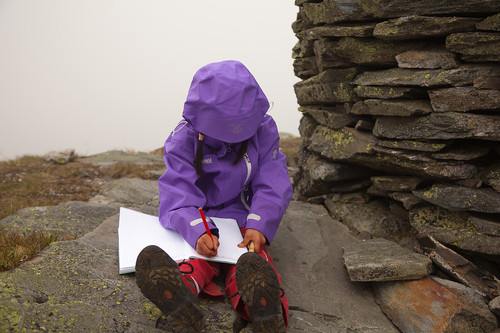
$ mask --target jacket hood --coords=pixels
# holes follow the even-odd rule
[[[269,103],[264,93],[249,70],[239,61],[223,61],[206,65],[197,71],[193,78],[183,110],[183,117],[191,123],[196,131],[225,142],[234,143],[243,141],[253,136],[256,132],[269,108]]]

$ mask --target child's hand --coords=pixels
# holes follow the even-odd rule
[[[198,253],[207,257],[212,257],[217,255],[217,250],[219,246],[219,242],[218,238],[214,235],[212,235],[213,239],[213,242],[209,235],[205,233],[206,234],[204,234],[198,238],[196,245],[196,250]]]
[[[263,245],[265,245],[266,241],[266,237],[259,231],[255,229],[246,229],[246,232],[243,240],[244,241],[239,244],[238,243],[238,247],[242,248],[249,245],[251,241],[252,242],[254,243],[254,249],[255,253],[259,253]]]

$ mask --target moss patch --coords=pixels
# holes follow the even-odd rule
[[[129,296],[123,285],[114,279],[107,278],[99,267],[108,266],[114,260],[114,256],[109,256],[94,248],[75,241],[54,243],[45,250],[39,259],[28,263],[13,271],[7,272],[0,275],[0,304],[8,305],[0,308],[0,331],[30,331],[45,330],[53,332],[60,331],[81,331],[83,322],[86,331],[124,331],[130,324],[128,317],[132,305],[134,315],[140,314],[135,303],[129,301]]]

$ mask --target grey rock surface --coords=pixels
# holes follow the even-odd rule
[[[7,230],[14,232],[21,232],[42,231],[54,233],[64,236],[81,236],[93,230],[109,217],[119,212],[118,208],[100,204],[92,204],[81,202],[66,202],[56,206],[24,208],[15,214],[0,220],[0,227],[4,227]]]
[[[485,170],[481,177],[481,178],[486,184],[490,186],[498,192],[500,192],[500,161],[498,161],[494,163],[494,164],[487,168]]]
[[[107,166],[112,164],[121,163],[145,164],[160,163],[164,163],[162,155],[154,155],[142,152],[137,152],[131,153],[124,151],[114,150],[99,154],[83,157],[78,160],[85,163],[90,163],[101,166]]]
[[[334,129],[339,129],[345,126],[352,125],[356,124],[357,118],[352,115],[348,115],[348,107],[346,107],[348,104],[330,108],[328,107],[323,107],[305,106],[300,108],[301,112],[310,116],[316,121],[321,124]]]
[[[468,32],[464,33],[455,33],[446,37],[446,48],[451,51],[460,54],[462,60],[472,62],[479,62],[500,61],[499,49],[500,41],[500,36],[498,33],[488,32]]]
[[[355,101],[357,97],[349,83],[354,78],[357,73],[355,69],[348,68],[344,69],[332,69],[325,71],[318,75],[298,83],[294,85],[295,92],[297,96],[297,101],[299,105],[329,104],[340,103]]]
[[[438,36],[445,36],[451,33],[461,31],[471,30],[480,19],[453,17],[435,17],[412,15],[414,16],[406,16],[382,22],[377,24],[374,29],[373,35],[378,38],[386,40],[402,40],[415,39]]]
[[[359,281],[363,282],[374,281],[395,281],[420,279],[428,275],[432,272],[432,261],[425,256],[414,252],[402,247],[395,243],[387,240],[378,238],[378,239],[367,240],[348,245],[343,248],[345,265],[351,281]]]
[[[323,37],[348,37],[346,36],[355,37],[368,37],[372,35],[375,24],[371,23],[366,24],[362,23],[357,24],[350,24],[335,26],[320,26],[309,29],[303,33],[305,38],[309,38],[316,39]]]
[[[124,205],[151,214],[157,210],[156,191],[149,181],[125,179],[113,181],[115,186],[104,186],[105,190],[91,202],[74,202],[57,206],[27,209],[1,221],[5,228],[22,227],[23,220],[44,230],[76,230],[85,235],[75,240],[54,242],[33,259],[10,271],[0,274],[0,331],[135,332],[162,332],[164,319],[159,310],[141,294],[135,283],[134,274],[118,275],[118,206]],[[398,332],[379,308],[369,286],[350,283],[342,261],[342,247],[358,240],[344,226],[330,217],[324,207],[292,200],[270,249],[277,269],[283,278],[283,287],[290,303],[290,324],[287,332]],[[220,301],[200,299],[206,325],[204,332],[231,332],[235,315],[228,300]],[[248,332],[252,329],[250,325],[241,332]],[[116,195],[128,192],[133,195],[128,196]],[[138,195],[133,194],[138,188],[142,189]],[[37,217],[44,223],[37,225]],[[62,219],[64,227],[59,227]]]
[[[377,98],[385,100],[387,99],[408,98],[415,98],[419,97],[426,96],[426,92],[423,88],[409,87],[402,87],[380,86],[370,86],[359,85],[355,89],[357,96],[363,98]]]
[[[397,201],[401,202],[404,208],[408,210],[423,202],[424,201],[420,199],[415,196],[411,193],[405,192],[392,192],[394,193],[389,193],[388,196],[389,197]]]
[[[473,144],[467,144],[462,143],[457,145],[452,145],[446,148],[441,151],[430,154],[434,159],[441,160],[450,160],[465,161],[477,159],[486,156],[490,150],[489,146],[480,147],[476,147],[478,146]]]
[[[451,211],[472,211],[488,213],[500,213],[500,193],[491,189],[483,188],[478,189],[465,187],[464,186],[436,184],[427,189],[414,191],[412,193],[419,198]]]
[[[116,202],[121,204],[136,205],[144,205],[149,204],[157,207],[158,205],[155,201],[159,200],[158,193],[158,185],[157,181],[151,180],[146,180],[135,178],[121,178],[119,179],[113,180],[104,185],[104,189],[107,198],[112,202]]]
[[[494,13],[498,12],[500,5],[494,1],[483,1],[477,0],[461,2],[444,3],[428,0],[415,2],[407,0],[382,0],[378,1],[364,0],[348,0],[344,1],[326,0],[321,2],[313,1],[296,1],[297,5],[301,5],[306,20],[317,25],[348,21],[365,21],[370,18],[393,18],[399,16],[406,16],[410,13],[414,13],[420,15],[453,14],[490,12]]]
[[[381,192],[391,192],[408,191],[415,190],[421,182],[421,179],[417,177],[405,176],[377,176],[369,178],[373,184],[372,186],[377,190]]]
[[[359,154],[353,155],[352,160],[357,162],[357,164],[370,165],[372,168],[383,172],[389,169],[394,172],[400,174],[406,174],[420,176],[424,178],[440,178],[450,180],[454,180],[467,179],[471,178],[477,174],[477,168],[474,164],[461,161],[445,161],[434,159],[424,153],[397,149],[390,149],[376,145],[373,149],[374,154]]]
[[[443,139],[472,138],[488,140],[500,140],[500,116],[493,115],[471,114],[466,114],[454,112],[448,112],[444,113],[433,113],[429,115],[413,119],[403,119],[395,117],[378,118],[374,129],[374,134],[378,137],[412,139]]]
[[[377,39],[358,38],[348,37],[344,37],[337,40],[323,40],[321,48],[316,48],[315,53],[320,61],[320,63],[325,63],[324,59],[337,59],[336,63],[330,63],[330,67],[347,67],[350,63],[353,64],[369,66],[392,66],[397,64],[395,56],[409,49],[417,49],[423,45],[421,42],[410,42],[400,41],[394,42]],[[318,66],[320,70],[322,66]]]
[[[362,178],[366,174],[367,170],[361,167],[351,166],[345,164],[332,162],[320,158],[314,155],[311,155],[306,162],[304,166],[305,171],[309,172],[311,180],[321,180],[327,182],[338,181],[353,180]]]
[[[394,241],[402,245],[411,246],[411,229],[408,220],[392,213],[387,205],[381,200],[373,200],[368,203],[342,203],[331,198],[326,200],[325,204],[331,215],[336,219],[340,221],[350,229],[355,234],[366,234],[376,238],[382,238]]]
[[[420,15],[449,14],[471,13],[490,12],[496,13],[500,8],[500,3],[493,1],[486,1],[474,0],[449,3],[436,2],[431,0],[424,0],[416,2],[405,0],[380,0],[376,2],[369,0],[360,0],[357,2],[367,7],[366,12],[370,13],[376,17],[390,17],[407,15],[407,13],[416,13]]]
[[[500,31],[500,13],[487,17],[476,25],[476,26],[479,30],[494,31]]]
[[[367,99],[353,105],[353,106],[349,113],[360,115],[369,115],[392,116],[411,116],[427,114],[432,112],[432,108],[428,101],[420,100],[403,100],[393,101],[381,99]]]
[[[310,150],[317,152],[324,156],[333,160],[346,160],[358,155],[370,153],[376,143],[376,139],[372,134],[355,130],[351,128],[346,127],[339,130],[334,130],[324,126],[317,126],[311,138]]]
[[[413,227],[421,232],[425,232],[441,242],[455,247],[464,250],[500,256],[500,225],[497,220],[490,216],[475,215],[468,212],[458,211],[450,211],[437,206],[425,206],[410,210],[410,222]]]
[[[429,91],[429,96],[432,109],[436,112],[466,112],[476,110],[490,110],[491,113],[499,113],[500,97],[500,90],[480,89],[472,87],[455,87],[433,90]]]
[[[398,67],[403,68],[437,69],[439,68],[446,69],[457,68],[460,63],[457,56],[450,52],[439,49],[434,50],[412,51],[407,51],[397,55],[396,59],[398,63]]]
[[[56,164],[65,164],[75,159],[75,151],[73,148],[69,148],[62,151],[52,151],[43,156],[43,157],[46,161],[55,163]]]
[[[357,184],[357,179],[361,178],[366,174],[367,170],[363,167],[349,166],[345,164],[328,161],[315,155],[305,156],[308,154],[303,154],[302,158],[304,162],[300,173],[294,176],[294,186],[301,193],[306,193],[313,196],[328,193],[334,188],[344,187],[348,187],[352,189],[352,185]],[[360,185],[365,187],[369,185],[368,184]]]
[[[386,318],[381,316],[381,312],[378,306],[374,301],[370,287],[364,284],[357,284],[350,282],[343,264],[342,253],[342,247],[357,242],[357,238],[351,235],[346,227],[337,221],[330,218],[325,208],[321,206],[294,201],[289,207],[281,224],[276,237],[270,249],[277,270],[283,277],[283,285],[290,304],[291,312],[291,324],[288,332],[398,332]]]
[[[448,146],[450,144],[446,142],[434,141],[430,140],[426,141],[410,140],[389,140],[379,139],[377,143],[378,146],[390,148],[408,150],[430,152],[434,152],[439,151]]]
[[[431,69],[421,70],[417,69],[397,68],[386,69],[375,71],[366,71],[356,77],[352,83],[359,85],[392,86],[416,86],[425,87],[458,86],[471,85],[476,77],[481,76],[493,76],[498,75],[499,69],[493,66],[481,66],[473,67],[464,65],[458,68],[446,70],[436,69]]]
[[[498,316],[500,316],[500,296],[494,299],[488,304],[489,308],[492,312]]]
[[[325,23],[329,24],[334,22],[351,21],[366,19],[369,16],[362,10],[357,2],[352,0],[339,2],[330,0],[317,3],[307,1],[302,4],[302,10],[306,20],[315,24],[320,25]]]

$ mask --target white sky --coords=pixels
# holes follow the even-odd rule
[[[180,119],[185,98],[193,75],[197,69],[210,62],[232,59],[242,61],[254,75],[274,107],[270,113],[276,120],[280,131],[298,135],[299,113],[292,85],[299,80],[294,76],[291,55],[292,49],[297,40],[290,27],[298,11],[293,0],[94,0],[0,0],[0,159],[10,159],[27,154],[42,155],[50,151],[75,148],[77,154],[86,155],[113,149],[127,149],[147,151],[161,147],[171,130]]]

